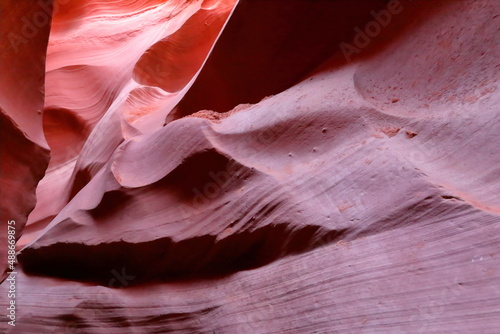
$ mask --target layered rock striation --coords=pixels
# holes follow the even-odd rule
[[[0,3],[2,40],[0,102],[2,125],[2,227],[9,219],[18,222],[17,325],[1,327],[7,333],[496,333],[500,317],[500,151],[497,138],[500,131],[500,5],[494,0],[428,1],[372,1],[154,0],[126,1],[64,0],[47,7],[11,1]],[[9,32],[21,36],[29,19],[47,13],[47,20],[26,43],[13,44]],[[0,285],[1,305],[4,310],[7,284]],[[6,249],[5,233],[0,244]]]

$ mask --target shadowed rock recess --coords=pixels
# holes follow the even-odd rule
[[[0,290],[0,333],[122,334],[163,333],[251,334],[410,333],[497,333],[500,326],[500,55],[500,2],[496,0],[93,0],[1,0],[0,5],[0,226],[1,279]],[[12,284],[8,256],[8,222],[16,221],[15,321],[5,316]]]

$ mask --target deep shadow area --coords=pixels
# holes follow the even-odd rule
[[[196,81],[176,108],[174,117],[179,118],[203,109],[225,112],[242,103],[255,103],[267,96],[279,93],[290,87],[336,52],[340,52],[339,44],[350,40],[355,36],[355,26],[363,27],[366,22],[374,20],[369,11],[383,9],[386,5],[386,0],[242,0],[236,8]]]
[[[28,248],[18,255],[18,261],[27,274],[57,277],[71,280],[94,283],[112,287],[124,287],[156,281],[182,281],[214,278],[229,275],[236,272],[260,267],[285,256],[301,253],[340,240],[346,231],[342,230],[326,231],[317,226],[309,226],[292,231],[288,224],[279,224],[231,235],[219,241],[215,236],[206,235],[174,243],[170,238],[163,238],[152,241],[140,243],[116,242],[91,246],[73,243],[60,243],[37,249]],[[115,281],[117,273],[135,277],[124,284]]]
[[[132,200],[132,196],[128,195],[124,192],[116,190],[104,194],[102,199],[98,206],[91,210],[89,212],[93,219],[97,221],[104,219],[113,215],[113,213],[119,211],[121,206],[125,206]]]
[[[85,169],[78,170],[75,175],[70,192],[67,202],[71,201],[78,193],[81,190],[89,183],[92,178],[91,172],[90,172],[88,168],[83,168]]]
[[[43,176],[48,165],[49,155],[48,151],[38,146],[29,140],[9,117],[5,115],[3,110],[0,107],[0,217],[2,220],[0,224],[5,231],[0,238],[0,244],[5,245],[5,259],[7,259],[7,222],[10,220],[16,220],[16,239],[20,238],[27,217],[35,205],[35,189],[38,182]]]
[[[204,151],[198,152],[188,157],[170,173],[152,185],[153,189],[159,191],[166,188],[176,193],[178,198],[188,203],[192,204],[197,194],[192,190],[196,190],[206,196],[208,194],[207,185],[213,184],[216,188],[216,193],[221,191],[226,188],[233,182],[237,182],[241,176],[251,173],[250,169],[243,166],[221,154],[214,149],[210,149]]]

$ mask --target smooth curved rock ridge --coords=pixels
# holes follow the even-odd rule
[[[161,127],[167,114],[185,93],[210,50],[194,42],[189,54],[196,53],[198,59],[184,77],[188,80],[175,93],[169,93],[154,83],[146,85],[139,82],[161,77],[163,63],[169,63],[169,58],[148,60],[152,47],[164,39],[168,39],[182,31],[200,31],[200,26],[209,32],[207,37],[201,35],[208,45],[212,45],[236,1],[220,1],[216,3],[175,1],[163,2],[146,1],[119,9],[116,2],[89,1],[80,3],[70,3],[61,5],[54,18],[54,26],[48,48],[44,124],[46,137],[52,150],[52,159],[45,178],[37,190],[40,199],[29,220],[29,232],[38,233],[95,174],[107,161],[111,154],[121,141]],[[172,48],[180,48],[175,40],[167,43]],[[192,19],[197,17],[198,25],[191,23]]]
[[[48,50],[43,133],[51,149],[51,163],[37,189],[37,205],[19,242],[19,325],[6,333],[295,333],[497,333],[500,316],[499,244],[500,220],[500,150],[496,143],[500,125],[498,81],[500,77],[500,7],[495,0],[358,2],[340,1],[150,1],[110,2],[74,0],[55,13]]]

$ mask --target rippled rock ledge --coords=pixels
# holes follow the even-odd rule
[[[500,3],[496,0],[359,0],[203,0],[83,0],[0,1],[0,119],[1,255],[0,310],[9,306],[8,221],[15,221],[17,246],[15,327],[2,315],[0,333],[189,333],[371,333],[497,333],[500,326],[500,127]]]

